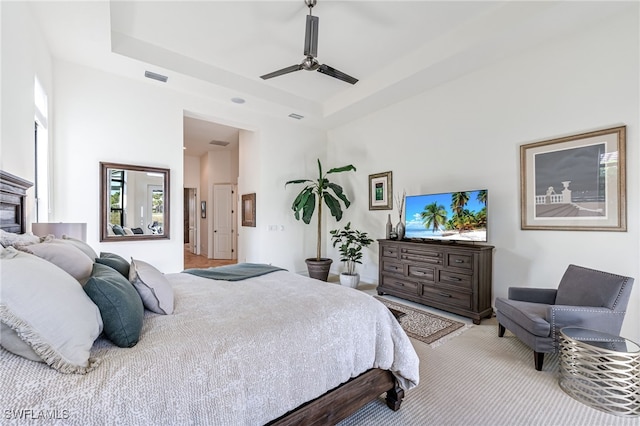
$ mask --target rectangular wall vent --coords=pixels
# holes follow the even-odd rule
[[[230,143],[231,142],[223,141],[213,140],[209,142],[209,144],[214,145],[220,146],[224,147],[229,145]]]
[[[168,77],[163,75],[148,71],[145,71],[145,77],[159,81],[166,83],[168,79]]]

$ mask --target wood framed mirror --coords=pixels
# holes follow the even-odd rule
[[[103,242],[169,239],[170,231],[170,169],[114,163],[100,162],[100,241]]]

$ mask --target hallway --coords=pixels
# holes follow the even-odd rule
[[[196,255],[192,253],[188,250],[188,245],[185,245],[184,252],[184,269],[195,268],[204,268],[221,266],[225,265],[236,264],[237,260],[232,259],[228,260],[218,259],[209,259],[205,256],[200,255]]]

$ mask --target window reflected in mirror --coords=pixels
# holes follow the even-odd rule
[[[110,163],[101,163],[101,241],[116,241],[146,239],[169,238],[169,169]]]

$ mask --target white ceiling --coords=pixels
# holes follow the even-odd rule
[[[283,117],[293,112],[302,115],[309,125],[331,128],[451,80],[556,37],[570,34],[610,15],[623,12],[630,2],[564,1],[341,1],[319,0],[312,13],[319,18],[318,60],[359,79],[358,84],[352,85],[316,72],[300,71],[263,81],[259,76],[301,62],[303,58],[306,7],[303,0],[263,1],[106,1],[30,2],[31,7],[54,56],[132,78],[143,79],[144,69],[169,76],[167,86],[224,100],[234,107],[253,109]],[[212,126],[210,136],[202,136],[208,126],[195,118],[184,122],[197,127],[185,130],[185,138],[198,133],[197,140],[224,140],[228,127]],[[244,105],[230,104],[232,96],[247,100]]]

